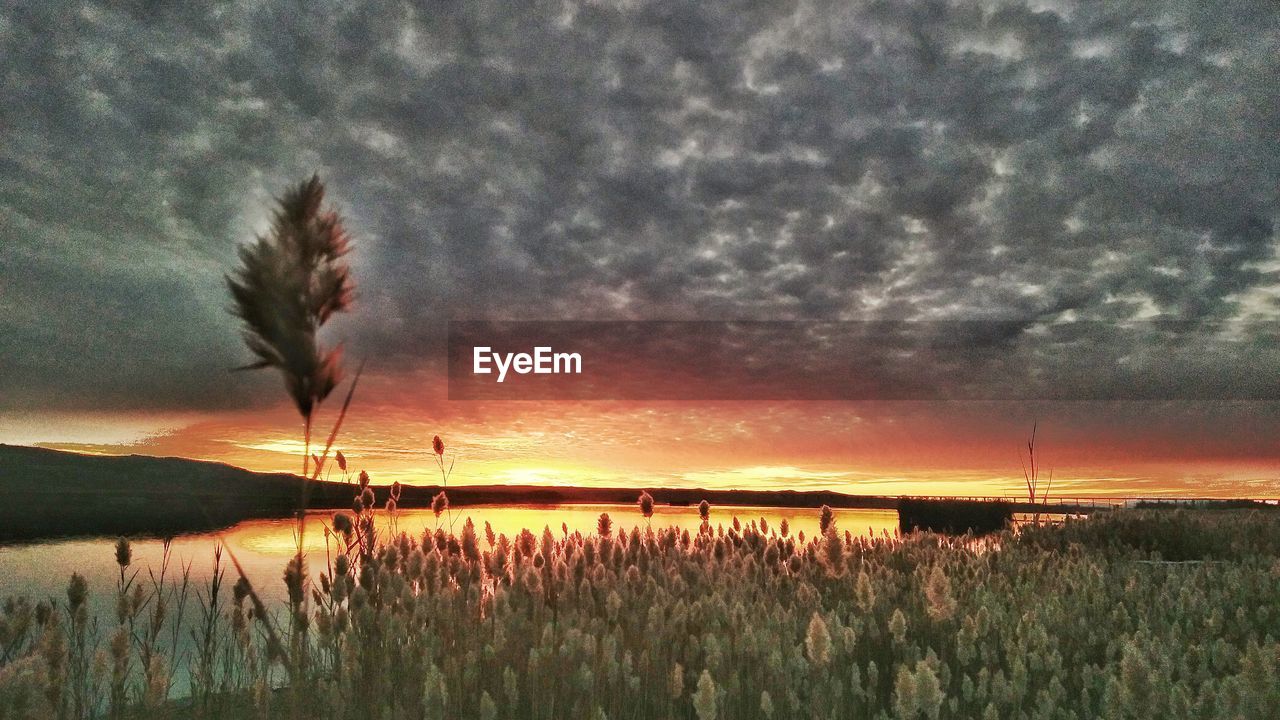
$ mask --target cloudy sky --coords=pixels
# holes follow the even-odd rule
[[[213,5],[49,1],[0,8],[0,361],[0,441],[217,458],[262,468],[292,467],[296,427],[275,376],[228,373],[246,359],[223,285],[239,244],[265,229],[272,196],[316,171],[357,239],[352,261],[359,303],[327,332],[370,366],[352,414],[349,448],[370,467],[411,481],[430,465],[420,452],[434,432],[455,439],[471,479],[856,485],[895,482],[981,488],[1020,484],[1016,443],[1037,418],[1060,467],[1082,489],[1191,488],[1276,494],[1280,406],[1263,401],[1021,404],[769,403],[447,403],[440,341],[448,319],[818,320],[1209,321],[1258,352],[1245,380],[1254,387],[1274,381],[1274,323],[1280,320],[1280,14],[1266,2],[541,2],[238,2]]]

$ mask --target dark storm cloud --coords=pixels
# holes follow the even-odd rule
[[[230,3],[208,8],[50,2],[0,9],[0,128],[0,354],[4,368],[3,407],[185,407],[238,403],[269,379],[226,381],[226,369],[244,360],[220,282],[239,243],[264,226],[269,197],[316,169],[356,231],[360,308],[337,331],[383,363],[414,362],[432,352],[448,318],[969,319],[1210,319],[1277,317],[1280,107],[1280,16],[1264,3],[985,3],[639,2],[621,3]]]

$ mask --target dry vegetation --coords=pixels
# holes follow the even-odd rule
[[[291,598],[283,609],[258,607],[244,584],[195,588],[161,570],[135,574],[126,542],[116,548],[121,570],[117,617],[89,618],[87,592],[113,592],[72,578],[66,596],[54,603],[9,599],[0,622],[0,717],[165,717],[493,718],[1266,718],[1279,703],[1280,531],[1271,515],[1254,512],[1119,511],[1098,518],[975,541],[922,535],[902,540],[853,538],[831,524],[825,536],[804,541],[756,522],[707,525],[694,536],[665,529],[614,530],[609,519],[591,536],[550,530],[496,538],[471,524],[381,543],[368,511],[336,519],[330,558],[310,557],[315,576],[291,561],[283,576]],[[190,698],[171,700],[174,671],[190,682]]]

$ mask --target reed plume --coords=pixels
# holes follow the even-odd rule
[[[282,374],[289,394],[304,421],[304,477],[309,473],[311,421],[317,408],[342,379],[341,346],[326,349],[317,339],[318,330],[336,313],[348,310],[353,298],[353,285],[345,258],[351,242],[337,211],[324,208],[324,184],[314,175],[278,199],[270,232],[239,248],[240,267],[226,279],[233,301],[232,313],[242,320],[244,342],[257,359],[241,369],[277,368]]]
[[[325,348],[316,335],[333,314],[349,309],[355,290],[345,258],[351,242],[338,212],[324,206],[325,187],[316,174],[278,198],[270,231],[238,249],[240,265],[226,280],[233,302],[231,312],[241,320],[243,340],[256,359],[240,369],[276,368],[282,373],[287,391],[304,421],[302,488],[297,517],[297,552],[286,578],[297,619],[306,617],[302,605],[305,600],[304,518],[308,502],[308,479],[318,479],[344,419],[361,372],[356,373],[321,455],[315,456],[315,476],[310,475],[312,423],[316,410],[342,380],[342,347]],[[263,609],[262,601],[230,547],[225,548],[254,605],[255,615],[261,621],[269,639],[268,656],[281,661],[292,679],[299,668]],[[293,636],[298,642],[305,633],[305,625],[295,622]]]
[[[654,513],[654,498],[646,491],[642,491],[638,499],[637,503],[640,510],[647,522],[651,519]]]

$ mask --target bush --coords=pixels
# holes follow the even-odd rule
[[[960,535],[965,533],[986,534],[997,532],[1007,528],[1012,518],[1012,510],[1009,503],[942,499],[934,500],[903,498],[899,503],[899,527],[903,533],[922,531]]]

